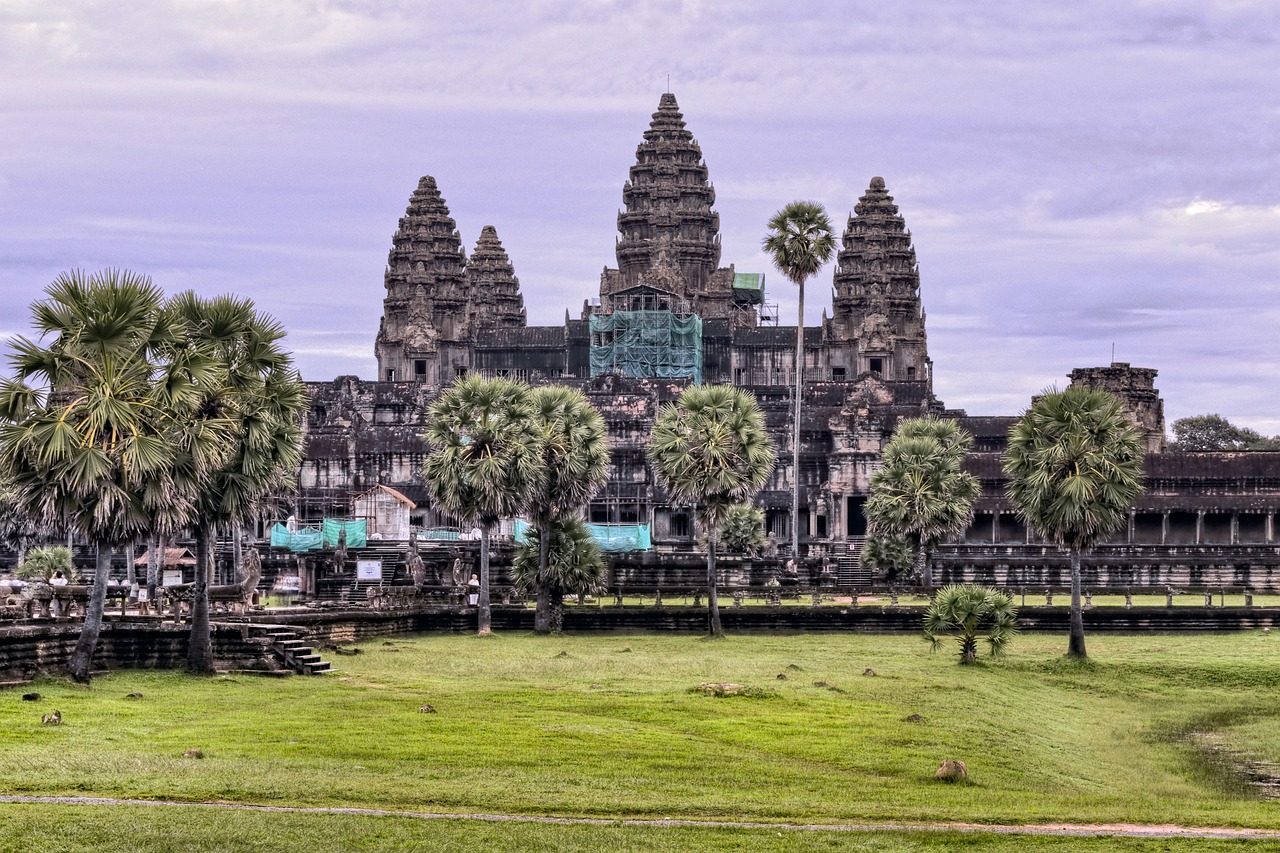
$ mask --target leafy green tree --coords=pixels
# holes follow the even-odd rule
[[[1081,598],[1081,556],[1100,540],[1126,523],[1129,511],[1143,486],[1144,439],[1126,415],[1120,400],[1105,391],[1071,386],[1063,392],[1051,391],[1037,398],[1011,429],[1003,467],[1008,479],[1007,492],[1011,502],[1027,525],[1069,552],[1071,583],[1069,657],[1086,658]]]
[[[548,599],[548,631],[559,633],[563,628],[563,602],[566,595],[597,595],[605,589],[607,566],[600,548],[580,517],[554,517],[546,537],[538,528],[532,528],[518,549],[513,562],[513,574],[515,585],[525,590],[537,589],[546,591]],[[546,549],[544,566],[543,542]]]
[[[300,419],[306,405],[306,392],[289,353],[282,345],[286,331],[278,321],[256,310],[252,301],[228,295],[207,299],[188,291],[172,298],[169,308],[186,329],[180,345],[204,351],[218,367],[215,380],[202,382],[197,418],[219,418],[228,422],[229,453],[207,476],[192,480],[197,557],[187,669],[194,673],[213,673],[214,667],[210,627],[209,587],[218,531],[250,520],[264,498],[289,483],[300,464],[302,433]]]
[[[1168,449],[1178,452],[1199,451],[1213,451],[1280,450],[1280,437],[1267,437],[1250,428],[1235,426],[1217,413],[1183,418],[1173,421],[1174,440]]]
[[[821,204],[805,201],[794,201],[773,215],[768,224],[768,233],[762,243],[763,250],[770,255],[776,268],[798,287],[798,316],[795,358],[795,383],[792,440],[792,477],[793,487],[791,525],[791,554],[799,561],[799,527],[800,453],[801,443],[800,436],[804,367],[804,287],[806,280],[814,276],[829,261],[835,250],[835,240],[830,220]]]
[[[532,390],[531,395],[537,421],[542,433],[541,453],[544,476],[537,494],[531,502],[531,515],[540,537],[538,564],[539,570],[532,588],[536,591],[535,632],[544,633],[552,630],[552,584],[540,580],[548,577],[551,543],[550,536],[542,536],[542,531],[561,532],[608,479],[610,457],[604,420],[580,391],[563,386],[544,386]]]
[[[972,664],[976,662],[979,637],[987,641],[992,656],[1001,656],[1018,630],[1016,615],[1017,610],[1009,596],[996,590],[974,585],[948,585],[937,593],[926,612],[924,619],[924,637],[931,642],[934,651],[940,648],[945,637],[954,636],[960,645],[960,664]]]
[[[974,502],[981,490],[978,480],[962,468],[973,438],[952,421],[932,418],[917,418],[901,422],[885,449],[882,458],[882,469],[872,476],[870,497],[864,507],[870,531],[875,537],[902,537],[908,540],[916,554],[922,583],[927,590],[932,588],[932,552],[940,541],[961,534],[972,520]]]
[[[69,581],[79,579],[74,567],[72,552],[66,546],[49,546],[32,548],[17,569],[17,575],[24,579],[41,581],[47,583],[60,571]]]
[[[198,479],[226,450],[217,421],[194,423],[202,382],[213,377],[206,360],[172,346],[182,335],[181,325],[165,314],[161,292],[146,277],[125,271],[109,270],[89,276],[77,271],[60,275],[46,290],[47,298],[32,305],[33,323],[41,339],[15,338],[12,359],[17,375],[0,383],[0,476],[10,484],[14,501],[28,516],[87,537],[98,549],[93,588],[82,631],[68,667],[74,680],[89,681],[91,660],[101,630],[113,549],[155,530],[171,530],[190,520],[192,492],[179,482]],[[160,357],[162,351],[176,356],[171,362]]]
[[[457,380],[429,409],[425,440],[429,448],[423,471],[430,494],[441,509],[463,521],[477,525],[481,531],[481,549],[478,632],[481,637],[491,635],[490,586],[490,537],[500,518],[516,516],[526,511],[541,487],[545,476],[542,454],[543,431],[527,385],[503,379],[487,379],[475,374]]]
[[[909,574],[915,564],[917,550],[906,536],[891,535],[873,535],[866,538],[860,556],[861,563],[873,572],[883,576],[886,582],[892,582]]]
[[[738,503],[729,507],[720,525],[719,543],[727,554],[737,554],[746,557],[758,557],[767,545],[767,539],[764,529],[764,513],[762,509],[745,503]]]
[[[729,386],[689,386],[675,403],[662,406],[653,428],[647,452],[658,479],[673,505],[695,506],[708,539],[707,557],[709,628],[710,636],[723,636],[717,597],[716,549],[719,527],[731,505],[751,499],[763,487],[774,467],[777,454],[765,428],[763,416],[753,396]]]

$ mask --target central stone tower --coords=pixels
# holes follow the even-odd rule
[[[617,269],[606,269],[602,275],[600,292],[602,307],[623,310],[667,310],[684,314],[695,313],[705,319],[732,315],[733,269],[718,268],[721,252],[718,215],[712,208],[716,197],[700,147],[686,126],[674,94],[664,93],[636,154],[636,161],[622,190],[625,209],[618,214]]]

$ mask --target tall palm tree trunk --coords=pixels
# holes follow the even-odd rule
[[[157,535],[149,538],[146,583],[148,590],[148,600],[154,607],[157,603],[156,596],[160,578],[161,567],[163,559],[164,537]]]
[[[537,520],[539,532],[539,564],[535,587],[536,599],[534,631],[539,634],[551,633],[554,629],[551,611],[551,596],[547,578],[549,562],[550,540],[550,518],[545,516]]]
[[[1082,580],[1081,575],[1081,554],[1079,549],[1074,546],[1070,548],[1071,595],[1068,657],[1082,659],[1087,658],[1081,601]]]
[[[135,547],[133,542],[129,542],[125,547],[126,577],[126,584],[131,588],[137,582],[135,564]]]
[[[490,546],[491,526],[486,523],[481,526],[480,570],[480,583],[478,601],[478,636],[484,637],[492,635],[491,622],[490,595]]]
[[[104,618],[106,594],[110,575],[113,550],[109,543],[99,540],[96,544],[97,551],[94,582],[80,636],[68,666],[69,673],[74,680],[81,683],[88,683],[91,678],[92,657],[96,649]]]
[[[188,648],[187,671],[196,674],[209,674],[214,672],[210,625],[209,579],[212,569],[215,542],[214,529],[211,525],[200,525],[197,531],[197,561],[192,603],[192,620]]]
[[[804,360],[804,282],[802,278],[798,283],[798,316],[795,360],[796,382],[794,401],[792,442],[793,446],[793,462],[792,473],[793,485],[791,523],[791,552],[798,565],[800,558],[798,543],[799,537],[799,502],[801,477],[800,468],[801,447],[800,442]]]
[[[919,562],[919,572],[921,579],[921,583],[926,593],[932,590],[934,585],[932,567],[932,548],[922,541],[917,549],[917,558]]]
[[[716,550],[717,524],[713,519],[708,521],[708,542],[707,565],[709,628],[709,636],[718,638],[724,636],[718,605],[718,583],[715,554]]]
[[[564,609],[563,602],[563,595],[560,591],[553,594],[549,593],[549,606],[551,633],[561,634],[563,630]]]
[[[962,638],[961,663],[967,665],[977,663],[977,636],[975,630],[966,626]]]

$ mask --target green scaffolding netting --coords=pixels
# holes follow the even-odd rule
[[[696,314],[680,318],[668,310],[620,311],[604,314],[591,314],[589,322],[591,335],[590,368],[592,377],[615,372],[632,378],[692,378],[695,383],[701,383],[702,353],[702,321]]]
[[[648,525],[622,524],[587,524],[586,528],[602,551],[609,552],[646,551],[652,548],[650,529]],[[517,519],[512,527],[516,541],[522,541],[531,527],[525,520]]]

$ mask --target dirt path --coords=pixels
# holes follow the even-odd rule
[[[87,806],[137,806],[167,808],[206,808],[281,813],[351,815],[405,818],[421,820],[469,820],[493,822],[525,822],[542,824],[656,827],[686,827],[813,832],[954,832],[1074,836],[1117,836],[1124,837],[1280,840],[1280,830],[1219,827],[1192,827],[1167,824],[1155,825],[1127,824],[1074,824],[988,825],[956,822],[920,823],[813,824],[677,819],[570,818],[531,815],[466,813],[439,813],[363,808],[270,806],[249,804],[120,799],[114,798],[0,795],[0,804],[45,804]]]

